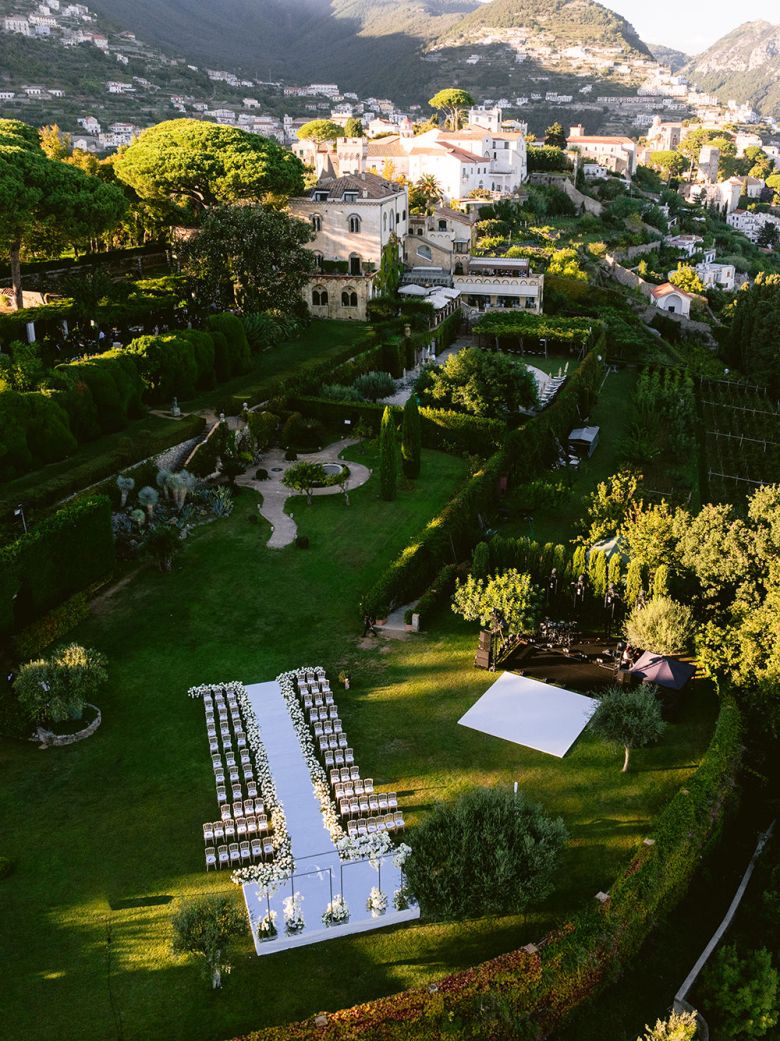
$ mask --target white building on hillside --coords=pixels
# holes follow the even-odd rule
[[[583,125],[571,126],[567,143],[569,148],[577,150],[583,157],[593,160],[615,173],[630,176],[635,174],[637,163],[637,144],[629,137],[603,136],[585,136]]]

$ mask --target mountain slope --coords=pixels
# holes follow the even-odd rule
[[[765,21],[746,22],[719,40],[705,52],[691,60],[685,71],[692,81],[702,88],[715,94],[723,101],[731,99],[751,103],[756,110],[765,115],[780,116],[780,25],[773,25]]]
[[[467,38],[484,29],[526,29],[530,32],[548,35],[564,46],[588,45],[619,46],[626,51],[635,51],[647,57],[651,54],[627,19],[591,0],[494,0],[475,10],[461,21],[450,34]]]
[[[400,101],[423,100],[454,75],[465,87],[482,83],[457,61],[449,72],[443,58],[430,57],[433,49],[457,48],[490,34],[500,42],[501,33],[530,35],[562,49],[580,44],[616,47],[623,53],[650,54],[627,21],[592,0],[494,0],[486,5],[477,0],[217,0],[133,0],[90,0],[90,6],[111,22],[136,32],[139,37],[209,68],[239,69],[253,77],[303,83],[314,81],[338,82],[345,90],[392,96]],[[447,59],[460,56],[448,50]]]
[[[672,72],[677,73],[693,60],[690,55],[678,50],[659,44],[648,44],[651,53],[658,62],[671,68]]]

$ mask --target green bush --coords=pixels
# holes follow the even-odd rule
[[[95,496],[69,504],[41,522],[27,534],[2,550],[3,557],[15,567],[19,585],[18,594],[11,608],[16,626],[28,625],[59,604],[111,573],[114,565],[114,545],[111,527],[111,506],[107,497]],[[0,616],[8,618],[8,607],[6,603]],[[12,587],[12,581],[2,590],[5,596]]]
[[[770,952],[765,948],[745,952],[742,957],[734,943],[720,947],[703,975],[701,989],[706,1017],[715,1029],[713,1036],[726,1041],[752,1041],[763,1037],[777,1024],[780,1017],[780,979],[773,965]]]
[[[304,418],[299,412],[293,412],[284,425],[280,438],[282,446],[286,448],[304,452],[311,452],[320,449],[325,442],[325,435],[323,427],[319,420],[312,418]]]
[[[215,344],[212,336],[205,331],[192,329],[185,329],[177,332],[177,336],[190,342],[193,346],[197,371],[197,387],[201,389],[208,389],[214,386],[216,381],[215,362]]]
[[[106,432],[118,431],[124,427],[130,417],[140,414],[143,384],[136,358],[130,353],[123,350],[112,350],[99,355],[57,366],[55,372],[71,377],[76,383],[83,383],[88,387],[94,401],[101,431]]]
[[[450,603],[458,579],[464,579],[468,571],[468,565],[460,564],[448,564],[442,568],[428,589],[418,601],[413,612],[418,614],[420,631],[430,629],[431,625],[431,620],[435,613]]]
[[[230,371],[232,375],[237,375],[249,370],[252,364],[251,353],[244,326],[241,321],[236,315],[227,312],[221,314],[209,316],[207,323],[209,331],[221,333],[225,338],[230,361]]]
[[[553,819],[539,806],[527,802],[523,795],[506,788],[478,788],[467,792],[453,803],[437,806],[415,830],[412,852],[405,865],[406,880],[411,893],[418,901],[424,914],[446,919],[479,917],[489,914],[519,914],[544,899],[554,889],[554,880],[567,835],[562,819]]]
[[[126,349],[138,360],[138,368],[148,393],[149,400],[159,403],[169,403],[174,396],[183,399],[193,396],[199,379],[199,369],[195,346],[191,339],[174,334],[166,334],[154,336],[142,336],[132,341]]]
[[[38,391],[21,393],[11,390],[0,390],[0,480],[7,480],[38,466],[63,459],[77,449],[76,441],[71,432],[67,413],[56,400],[56,395],[50,391]]]

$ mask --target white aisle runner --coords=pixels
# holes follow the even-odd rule
[[[319,803],[314,793],[308,767],[279,684],[274,681],[247,686],[246,691],[255,714],[278,796],[284,810],[295,866],[293,881],[281,885],[270,898],[270,907],[276,914],[277,937],[271,941],[258,940],[255,923],[267,912],[268,904],[261,888],[253,883],[244,884],[243,890],[253,929],[257,953],[261,955],[419,918],[419,908],[395,911],[392,905],[393,892],[401,885],[401,873],[387,857],[381,866],[381,888],[388,896],[388,911],[379,918],[372,918],[365,906],[370,890],[380,882],[379,874],[366,862],[348,864],[340,862],[335,846],[324,824]],[[282,901],[294,891],[303,896],[302,910],[306,925],[302,933],[287,937],[284,932]],[[347,925],[324,927],[320,918],[333,894],[338,894],[341,890],[351,913]]]

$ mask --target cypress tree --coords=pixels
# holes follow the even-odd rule
[[[421,464],[421,428],[417,397],[413,392],[407,401],[404,407],[402,430],[401,451],[402,464],[404,473],[407,478],[414,479],[419,476]]]
[[[589,564],[589,576],[594,596],[600,600],[605,596],[607,583],[607,566],[606,557],[603,551],[599,550],[592,550],[590,555]]]
[[[652,587],[653,598],[662,597],[667,597],[669,594],[669,570],[668,566],[664,564],[660,564],[656,569],[653,579],[653,589]]]
[[[476,579],[486,578],[490,571],[490,547],[487,542],[481,541],[475,547],[472,558],[471,575]]]
[[[642,564],[636,560],[632,560],[629,564],[627,572],[626,583],[626,601],[629,607],[633,607],[640,595],[643,589]]]
[[[586,564],[587,560],[586,551],[584,546],[578,546],[574,552],[572,560],[572,578],[576,581],[580,574],[586,573]]]
[[[392,412],[389,406],[384,411],[381,423],[379,443],[380,453],[379,467],[380,489],[380,496],[383,500],[390,501],[396,499],[397,487],[397,450],[395,425]]]
[[[619,552],[615,552],[609,560],[608,571],[608,584],[612,585],[618,592],[622,579],[622,564],[621,557]]]

